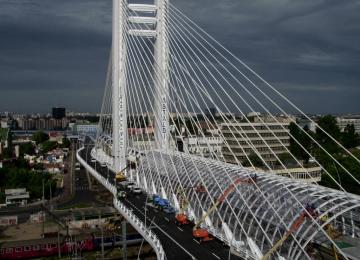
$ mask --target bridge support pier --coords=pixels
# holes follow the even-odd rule
[[[122,255],[124,260],[128,259],[127,258],[127,237],[126,239],[127,233],[127,223],[124,219],[124,221],[122,221],[122,237],[123,241],[122,248]]]

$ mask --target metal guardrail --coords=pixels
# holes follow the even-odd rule
[[[134,214],[125,205],[115,198],[114,199],[114,205],[117,210],[127,219],[127,221],[135,227],[139,233],[143,235],[143,237],[148,237],[147,241],[149,242],[154,249],[157,255],[157,258],[162,260],[166,259],[165,253],[162,246],[160,241],[157,237],[155,233],[146,227],[142,221]]]
[[[86,162],[80,155],[80,152],[85,148],[81,148],[77,151],[76,156],[77,160],[89,171],[91,175],[95,178],[113,194],[114,198],[113,202],[115,207],[126,219],[144,238],[153,248],[157,256],[157,259],[161,260],[165,260],[166,256],[160,241],[154,232],[147,228],[143,222],[129,209],[122,203],[116,199],[116,193],[117,191],[115,186],[113,185],[105,178],[89,165]]]

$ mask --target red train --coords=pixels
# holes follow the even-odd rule
[[[77,251],[79,253],[83,251],[90,251],[94,249],[94,241],[92,236],[86,236],[80,238],[75,242],[62,237],[60,239],[60,244],[57,237],[52,238],[40,239],[36,240],[7,242],[2,243],[0,247],[0,259],[19,259],[40,257],[44,257],[53,255],[57,255],[59,250],[58,246],[60,245],[60,251],[62,255]]]

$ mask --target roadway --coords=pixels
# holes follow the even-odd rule
[[[233,260],[238,259],[242,259],[237,256],[230,254],[230,250],[228,246],[224,246],[222,242],[216,239],[216,240],[200,243],[192,237],[192,225],[190,225],[179,227],[175,224],[175,215],[165,213],[154,208],[151,203],[147,203],[147,194],[142,194],[140,195],[130,195],[121,201],[130,209],[132,209],[134,214],[144,223],[148,224],[150,228],[154,231],[160,240],[166,254],[167,259],[225,259],[229,259]],[[81,157],[93,168],[99,173],[110,181],[115,186],[115,173],[95,162],[91,162],[90,149],[89,150],[90,145],[86,144],[87,147],[81,151]]]
[[[57,208],[68,208],[75,207],[81,204],[83,206],[88,204],[90,206],[104,206],[104,203],[103,203],[97,199],[97,193],[91,190],[89,186],[90,185],[85,168],[81,166],[79,171],[75,169],[79,167],[75,166],[76,157],[75,154],[78,148],[80,147],[78,143],[74,142],[74,150],[71,154],[71,158],[69,158],[69,168],[68,172],[65,177],[68,177],[70,180],[65,184],[64,182],[64,188],[70,189],[69,193],[69,197],[72,198],[57,204]]]

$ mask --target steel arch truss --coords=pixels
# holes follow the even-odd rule
[[[234,189],[202,225],[208,229],[215,236],[240,250],[247,250],[258,256],[267,252],[283,236],[306,209],[308,205],[315,207],[316,216],[306,218],[299,228],[294,232],[276,252],[276,256],[282,256],[288,259],[309,259],[309,248],[314,242],[330,248],[334,245],[338,252],[342,253],[346,259],[346,254],[334,244],[334,240],[329,236],[325,229],[330,225],[340,231],[342,236],[353,238],[358,238],[360,233],[360,197],[335,190],[267,173],[255,172],[246,168],[186,154],[178,152],[148,151],[140,159],[138,164],[137,181],[150,194],[156,193],[168,199],[175,207],[179,207],[179,193],[185,194],[186,198],[189,202],[189,206],[186,211],[189,217],[196,220],[200,219],[229,186],[240,180]],[[204,192],[196,192],[199,186],[204,187]]]

